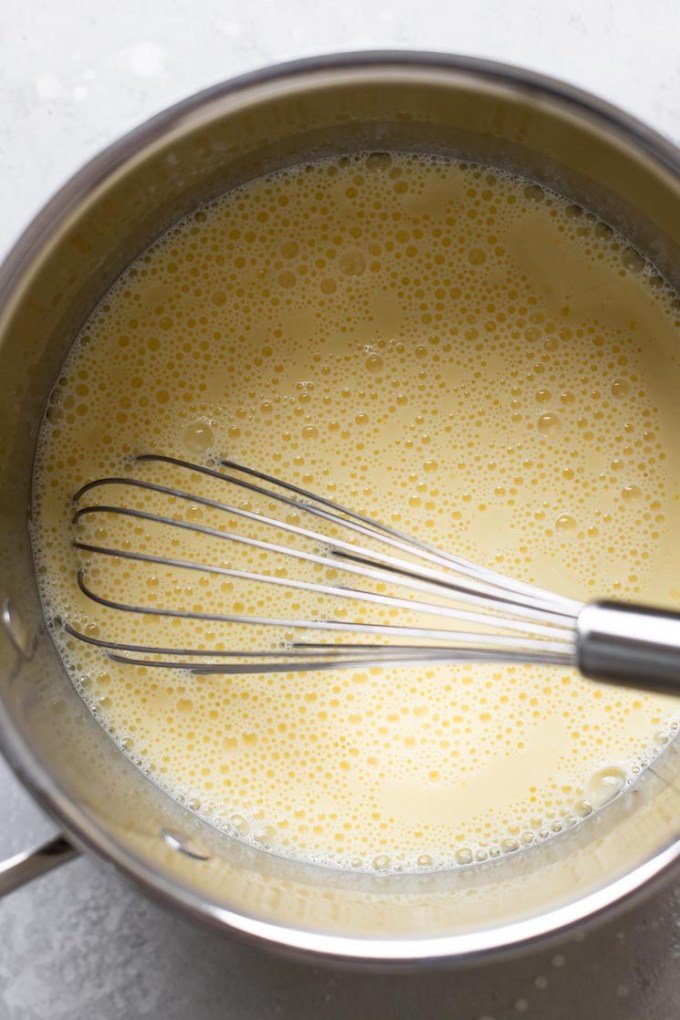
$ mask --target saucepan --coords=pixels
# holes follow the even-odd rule
[[[563,192],[626,234],[676,286],[680,283],[680,152],[642,124],[580,91],[528,72],[479,60],[434,54],[381,53],[333,56],[280,66],[219,85],[164,112],[113,145],[80,171],[39,214],[12,250],[0,274],[0,747],[34,796],[58,821],[65,835],[0,867],[0,894],[83,849],[101,856],[158,898],[219,930],[237,932],[274,946],[358,961],[419,961],[476,958],[586,922],[670,871],[680,852],[680,755],[672,743],[639,780],[606,807],[545,844],[478,865],[432,874],[361,875],[296,862],[227,837],[173,801],[121,754],[79,699],[62,666],[43,622],[30,550],[31,476],[36,436],[50,390],[79,327],[123,269],[171,224],[201,203],[251,178],[300,161],[357,151],[405,150],[440,153],[513,170]]]

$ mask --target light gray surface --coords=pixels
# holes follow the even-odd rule
[[[678,0],[566,0],[419,0],[346,1],[342,6],[323,0],[252,0],[242,5],[230,0],[121,0],[106,6],[86,0],[1,0],[0,19],[0,256],[48,196],[88,157],[125,130],[179,98],[226,77],[281,59],[342,49],[396,47],[428,48],[477,54],[529,66],[590,89],[638,115],[676,140],[680,139],[680,69]],[[450,1018],[454,1020],[505,1020],[526,1015],[544,1020],[676,1020],[680,1015],[680,881],[626,916],[563,944],[472,970],[401,975],[354,974],[279,959],[201,931],[141,898],[126,882],[95,861],[79,860],[0,903],[0,1020],[133,1020],[137,1017],[192,1018],[302,1018]],[[55,831],[0,762],[0,859]]]

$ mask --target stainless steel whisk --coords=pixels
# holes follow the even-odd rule
[[[584,677],[680,695],[680,614],[616,602],[579,602],[468,561],[281,479],[227,459],[208,466],[158,454],[145,454],[133,458],[138,471],[154,470],[156,480],[131,475],[98,479],[83,486],[74,496],[75,548],[86,557],[78,571],[78,585],[85,598],[108,612],[132,614],[136,618],[172,618],[183,634],[178,647],[108,640],[90,628],[78,629],[72,622],[59,621],[69,635],[106,649],[112,660],[146,667],[182,669],[201,674],[285,673],[400,664],[495,662],[548,664],[577,667]],[[98,564],[106,560],[127,566],[215,579],[274,594],[297,611],[276,616],[252,610],[277,601],[261,597],[230,612],[121,600],[97,590]],[[188,534],[205,545],[247,553],[247,570],[228,561],[204,561],[171,553]],[[189,625],[201,628],[228,626],[239,639],[248,631],[264,640],[264,647],[233,647],[229,640],[206,647]],[[130,537],[110,547],[103,540],[109,515],[130,525]],[[358,604],[358,619],[347,619],[339,612],[304,613],[305,605]],[[224,489],[224,501],[196,492],[193,484],[202,478]],[[156,552],[133,546],[137,535],[144,534],[144,545],[161,537]],[[158,480],[160,472],[171,473],[170,485]],[[378,619],[365,619],[370,606],[378,613]],[[264,509],[252,508],[252,497],[264,503]],[[200,520],[202,514],[212,515],[212,525]],[[166,500],[168,513],[157,510]]]

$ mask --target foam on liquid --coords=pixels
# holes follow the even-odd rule
[[[94,313],[66,361],[44,421],[34,482],[33,537],[46,614],[67,619],[96,636],[135,643],[258,646],[272,635],[203,623],[189,630],[181,621],[98,610],[76,591],[76,570],[83,557],[71,548],[72,493],[92,478],[130,473],[130,454],[153,451],[202,461],[225,455],[291,481],[505,573],[584,599],[603,594],[680,605],[674,537],[679,533],[680,461],[677,420],[679,303],[643,258],[594,216],[525,180],[428,156],[372,154],[303,166],[253,182],[188,217],[137,260]],[[336,866],[385,869],[442,867],[473,862],[543,840],[597,809],[631,781],[673,732],[674,701],[590,684],[565,668],[489,666],[388,667],[303,675],[192,676],[185,672],[119,665],[56,628],[55,637],[78,689],[111,736],[155,781],[223,829],[283,853]],[[385,619],[370,608],[317,602],[232,581],[94,557],[87,578],[110,597],[219,612]],[[101,543],[259,568],[258,553],[109,518],[81,526]],[[183,519],[220,527],[220,516],[187,502],[169,508]],[[219,484],[193,479],[200,494],[225,499]],[[171,472],[150,468],[144,477],[177,483]],[[242,492],[244,508],[268,509]],[[144,504],[168,513],[161,499]]]

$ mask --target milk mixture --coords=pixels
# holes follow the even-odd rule
[[[174,648],[260,648],[274,639],[263,630],[100,608],[77,591],[78,566],[89,586],[109,599],[227,614],[385,620],[366,606],[288,594],[283,586],[248,586],[230,578],[86,554],[73,548],[72,494],[92,478],[129,475],[177,485],[170,468],[131,464],[132,454],[157,452],[209,466],[226,457],[283,478],[475,561],[579,599],[607,596],[679,606],[677,537],[680,533],[679,302],[641,256],[595,216],[534,184],[484,168],[427,157],[375,153],[316,163],[257,180],[189,216],[138,259],[95,311],[76,342],[56,385],[43,425],[34,480],[33,541],[46,615],[100,639]],[[358,869],[438,868],[478,861],[542,841],[596,811],[635,778],[674,731],[675,701],[583,681],[570,669],[518,666],[387,666],[305,674],[213,676],[112,662],[105,651],[73,639],[55,622],[53,634],[80,694],[115,741],[154,781],[214,824],[248,841],[307,861]],[[258,551],[187,532],[175,536],[143,522],[99,515],[79,522],[78,536],[107,546],[268,570]],[[151,499],[156,511],[223,530],[248,528],[192,501],[163,501]],[[185,472],[181,483],[205,496],[259,511],[257,499]],[[88,493],[89,503],[112,501],[112,485]],[[118,486],[117,499],[150,500]],[[285,579],[286,564],[270,568]]]

